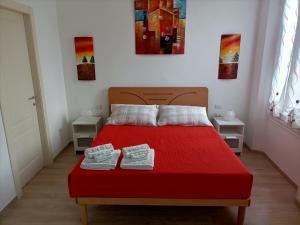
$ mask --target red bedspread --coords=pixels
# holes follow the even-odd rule
[[[80,165],[81,159],[69,175],[69,191],[71,197],[125,197],[148,198],[194,198],[247,199],[250,195],[252,184],[252,176],[220,137],[213,127],[195,127],[173,126],[154,127],[138,126],[113,126],[107,125],[102,130],[93,143],[93,146],[106,143],[112,143],[116,149],[126,146],[148,143],[150,147],[155,149],[155,166],[153,171],[123,170],[119,168],[120,159],[116,170],[108,171],[96,171],[80,169]]]

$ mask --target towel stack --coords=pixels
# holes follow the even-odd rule
[[[120,150],[114,150],[114,146],[110,143],[108,144],[100,145],[95,147],[89,148],[85,150],[85,159],[82,161],[81,166],[82,169],[95,170],[110,170],[115,169],[116,166],[121,152]]]
[[[120,167],[123,169],[144,170],[153,170],[154,166],[154,150],[150,148],[148,144],[143,144],[139,145],[127,147],[122,148],[123,155],[123,159],[122,159]]]

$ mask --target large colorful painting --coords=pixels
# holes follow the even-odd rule
[[[136,49],[136,54],[184,54],[185,40],[186,9],[186,0],[135,0],[135,27]]]
[[[218,78],[221,79],[237,79],[240,50],[240,46],[241,36],[240,34],[227,34],[221,36],[220,56],[219,59],[219,71]]]
[[[75,47],[76,57],[77,66],[78,80],[95,80],[95,63],[93,45],[93,38],[91,37],[75,37],[74,39],[75,43]]]

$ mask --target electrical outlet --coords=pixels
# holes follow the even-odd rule
[[[222,114],[220,113],[215,113],[215,117],[222,117]]]
[[[217,104],[215,104],[214,107],[216,110],[222,110],[222,106]]]
[[[102,118],[104,115],[104,113],[102,104],[100,104],[99,107],[99,114]]]
[[[96,105],[95,107],[91,108],[91,109],[93,116],[101,116],[102,112],[102,105]]]

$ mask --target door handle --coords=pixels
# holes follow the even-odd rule
[[[35,98],[35,96],[31,96],[33,97],[29,97],[28,100],[34,100]]]

